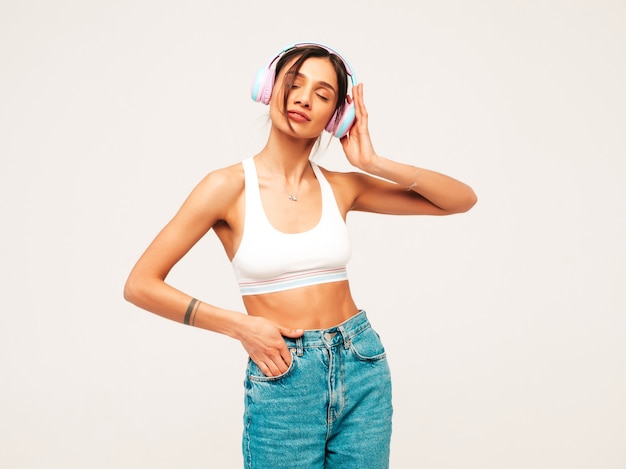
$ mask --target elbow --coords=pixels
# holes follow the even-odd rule
[[[133,298],[134,300],[134,295],[135,293],[132,284],[130,283],[130,279],[128,279],[125,284],[123,290],[123,297],[127,302],[134,303]]]
[[[140,282],[131,274],[128,278],[124,286],[123,293],[123,298],[127,301],[133,304],[137,305],[140,301],[141,293]]]
[[[139,271],[133,271],[127,279],[123,289],[123,298],[127,301],[142,309],[148,309],[155,302],[155,294],[157,290],[163,283],[163,279],[158,278],[154,278],[150,275]]]
[[[478,200],[478,198],[474,191],[470,189],[470,193],[468,194],[464,203],[462,213],[463,211],[463,213],[468,211],[475,206]]]
[[[455,214],[464,213],[468,211],[473,208],[476,204],[478,200],[477,196],[470,187],[467,192],[464,196],[459,198],[455,207],[451,210],[450,210],[449,214]]]

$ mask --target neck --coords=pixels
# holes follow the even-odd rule
[[[275,176],[284,178],[285,182],[298,184],[304,176],[309,166],[309,157],[312,149],[315,144],[316,139],[307,140],[294,138],[278,132],[271,132],[268,140],[264,148],[259,152],[257,156],[263,163]]]

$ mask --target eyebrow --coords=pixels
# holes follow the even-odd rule
[[[330,84],[324,81],[319,81],[318,84],[329,89],[336,95],[337,93],[334,87]]]

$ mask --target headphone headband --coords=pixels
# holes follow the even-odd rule
[[[353,86],[356,86],[357,82],[355,74],[352,67],[346,58],[342,56],[339,52],[334,49],[330,47],[320,43],[310,42],[293,43],[282,50],[274,57],[268,62],[267,66],[268,70],[272,65],[275,62],[283,55],[290,50],[302,47],[311,46],[315,46],[320,47],[333,54],[340,58],[343,63],[347,73],[350,76]]]

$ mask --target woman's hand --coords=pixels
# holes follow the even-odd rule
[[[363,97],[363,84],[360,83],[352,89],[353,97],[348,96],[349,102],[354,102],[356,120],[348,134],[340,139],[345,154],[349,162],[354,166],[365,171],[372,165],[378,156],[375,152],[371,140],[368,128],[368,116]]]
[[[291,329],[278,326],[272,322],[264,318],[256,316],[247,316],[246,325],[246,330],[239,339],[250,357],[267,377],[278,376],[286,372],[291,364],[292,357],[283,337],[298,338],[305,332],[301,329]]]

